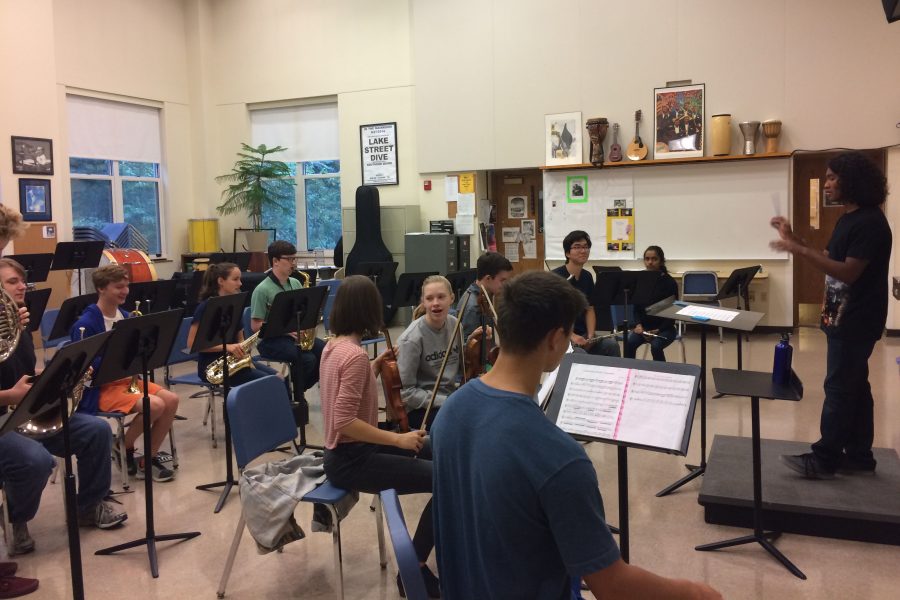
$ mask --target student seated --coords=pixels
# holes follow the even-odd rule
[[[664,350],[674,341],[677,335],[676,325],[674,320],[647,315],[644,306],[635,306],[635,326],[626,338],[624,348],[624,357],[629,358],[635,358],[637,349],[644,343],[649,343],[653,361],[666,362]],[[674,279],[669,275],[665,262],[665,254],[659,246],[650,246],[644,252],[643,259],[646,270],[651,271],[657,271],[663,273],[654,288],[651,303],[653,304],[669,297],[678,297],[678,286]]]
[[[0,437],[0,478],[8,500],[9,524],[3,522],[3,527],[11,527],[11,546],[6,549],[10,555],[33,552],[35,545],[26,525],[37,514],[43,490],[56,463],[54,456],[65,457],[63,434],[59,432],[40,440],[13,431]],[[78,490],[76,499],[79,525],[106,529],[116,527],[127,519],[127,514],[106,501],[111,479],[111,451],[112,437],[109,425],[100,418],[76,412],[68,420],[71,448],[78,462]],[[37,374],[35,353],[31,333],[23,331],[29,317],[24,304],[26,288],[26,274],[24,268],[14,260],[3,257],[0,261],[0,285],[19,306],[20,322],[23,330],[12,353],[0,366],[0,414],[6,414],[9,405],[17,405],[32,386],[28,377]],[[0,581],[0,597],[14,597],[2,595],[4,588]]]
[[[594,466],[580,444],[548,420],[533,398],[543,373],[556,369],[567,349],[575,318],[588,307],[584,297],[559,277],[545,272],[529,272],[510,279],[503,287],[497,306],[499,327],[503,334],[503,348],[493,369],[480,378],[469,382],[448,398],[432,427],[434,478],[433,504],[437,561],[441,576],[443,598],[451,600],[544,598],[563,599],[572,598],[572,580],[583,578],[596,598],[635,599],[717,599],[721,596],[705,584],[664,578],[622,561],[607,524]]]
[[[224,296],[238,294],[241,288],[241,272],[237,264],[225,262],[210,265],[203,277],[203,286],[200,293],[200,302],[195,310],[187,339],[187,348],[193,347],[195,338],[210,298],[216,296]],[[234,372],[229,372],[229,386],[235,386],[276,373],[275,370],[263,365],[257,365],[251,362],[251,366]],[[206,380],[206,371],[210,364],[221,358],[221,345],[200,350],[197,367],[197,374],[202,380]],[[238,328],[234,338],[225,345],[228,353],[238,359],[244,358],[249,352],[245,353],[241,347],[244,337],[243,328]]]
[[[469,294],[464,313],[461,326],[463,337],[468,338],[475,330],[483,325],[493,328],[493,314],[482,314],[479,299],[483,288],[488,294],[492,302],[505,281],[513,275],[513,269],[511,263],[505,256],[495,252],[486,252],[477,259],[477,279],[468,289]],[[463,310],[463,296],[457,306],[457,315]]]
[[[576,230],[569,233],[563,240],[563,246],[566,259],[566,263],[552,272],[570,281],[572,285],[582,293],[589,305],[594,287],[594,282],[588,270],[584,268],[589,259],[592,243],[588,232]],[[585,349],[589,354],[619,357],[621,354],[618,343],[611,337],[596,341],[590,341],[596,334],[596,316],[594,308],[588,305],[583,314],[576,317],[571,337],[572,345]]]
[[[100,266],[92,275],[92,280],[98,295],[98,302],[87,307],[70,331],[70,338],[75,341],[112,330],[115,323],[132,315],[121,308],[129,294],[129,276],[124,267],[116,264]],[[159,449],[172,426],[179,404],[178,395],[153,382],[148,382],[151,427],[150,436],[152,476],[154,481],[162,482],[173,480],[176,473],[159,457]],[[87,387],[78,408],[79,412],[94,414],[98,411],[142,414],[143,409],[143,382],[139,376],[137,383],[138,392],[128,392],[133,377],[127,377],[98,387]],[[125,434],[126,462],[129,473],[143,480],[146,471],[145,456],[137,464],[134,456],[136,439],[143,433],[143,418],[139,416],[132,420]],[[94,362],[95,376],[102,358],[98,357]]]
[[[335,336],[327,344],[322,354],[320,392],[325,432],[325,473],[332,484],[345,489],[375,494],[394,487],[399,494],[430,493],[432,488],[431,446],[423,431],[415,430],[405,433],[386,432],[377,427],[378,403],[377,375],[381,370],[382,361],[391,353],[389,348],[371,363],[361,344],[362,337],[383,327],[383,311],[381,297],[374,283],[366,277],[357,275],[346,278],[338,289],[330,317],[331,329]],[[418,521],[413,541],[429,598],[441,598],[439,581],[425,564],[434,546],[431,500],[429,500]],[[397,580],[401,596],[405,596],[399,574]],[[393,349],[402,356],[402,350]]]
[[[458,319],[448,313],[454,298],[449,281],[444,276],[434,275],[426,278],[422,286],[421,303],[424,314],[413,321],[398,339],[399,354],[397,359],[402,386],[401,395],[405,406],[410,427],[414,429],[421,427],[443,360]],[[452,344],[446,365],[429,418],[429,425],[448,395],[456,389],[460,368],[460,345],[458,341]],[[469,340],[475,336],[474,331]]]

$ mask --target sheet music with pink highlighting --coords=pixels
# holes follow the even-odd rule
[[[686,375],[584,364],[572,364],[569,376],[557,419],[557,425],[567,433],[673,450],[680,450],[694,390],[694,376]]]

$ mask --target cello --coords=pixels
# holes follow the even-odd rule
[[[401,392],[402,388],[396,356],[388,328],[384,326],[382,333],[390,350],[390,357],[385,356],[380,366],[380,373],[386,404],[390,409],[394,420],[398,425],[400,433],[405,433],[410,431],[406,410],[402,400]]]

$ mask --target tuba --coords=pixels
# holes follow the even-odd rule
[[[297,344],[302,351],[312,351],[316,337],[316,328],[304,330],[298,332]],[[310,287],[310,277],[306,272],[297,270],[299,271],[296,271],[302,278],[303,287],[308,288]]]
[[[238,359],[231,354],[227,355],[228,370],[230,375],[242,369],[252,366],[251,350],[258,341],[259,335],[258,331],[240,343],[241,348],[244,353],[244,358]],[[221,357],[210,363],[205,372],[205,376],[208,382],[215,385],[223,384],[224,379],[224,363]]]

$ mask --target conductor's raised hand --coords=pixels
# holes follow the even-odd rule
[[[794,239],[794,235],[790,223],[786,217],[780,215],[773,217],[770,221],[770,225],[777,230],[781,239],[785,240],[790,239]]]
[[[426,432],[419,430],[414,430],[406,433],[397,434],[396,446],[399,448],[417,453],[420,451],[425,441]]]

